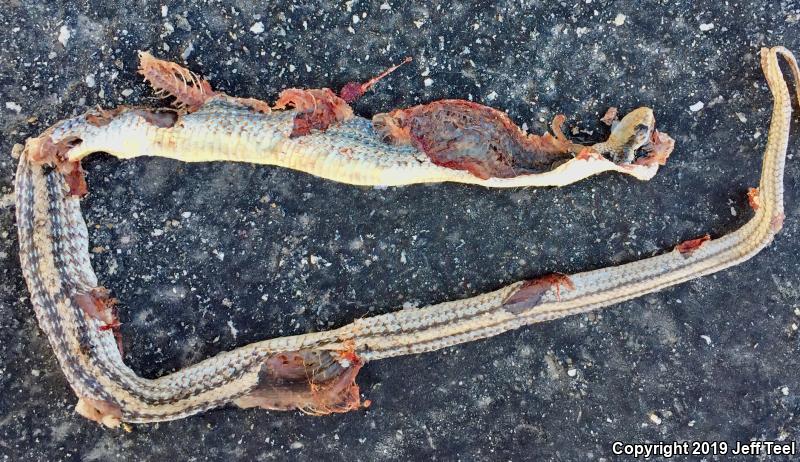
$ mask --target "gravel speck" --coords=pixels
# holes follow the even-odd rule
[[[693,112],[697,112],[703,109],[705,105],[704,104],[704,103],[699,101],[694,104],[693,104],[688,108]]]
[[[250,31],[254,34],[259,34],[263,32],[265,30],[263,22],[259,21],[255,23],[250,27]]]
[[[59,30],[58,40],[65,48],[71,36],[71,33],[69,29],[66,25],[62,25]]]
[[[577,374],[577,369],[573,368],[569,368],[571,369],[568,369],[567,374],[569,377],[575,377]]]
[[[21,112],[22,108],[18,103],[11,101],[9,101],[4,104],[6,108],[16,112],[18,114]]]

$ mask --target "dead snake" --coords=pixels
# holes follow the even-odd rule
[[[77,192],[84,188],[78,160],[91,152],[104,151],[121,158],[148,154],[188,161],[233,160],[286,166],[345,183],[394,185],[419,182],[458,181],[492,186],[563,185],[604,170],[619,170],[646,179],[656,172],[654,163],[613,163],[600,156],[609,145],[603,144],[576,153],[552,170],[482,178],[483,165],[447,166],[420,152],[419,146],[389,145],[382,140],[367,120],[335,113],[328,125],[316,115],[325,99],[316,94],[305,126],[294,121],[302,110],[273,112],[259,101],[234,98],[212,92],[202,81],[176,67],[170,71],[184,81],[186,111],[178,113],[137,109],[98,111],[60,122],[13,152],[20,158],[16,178],[16,207],[21,265],[38,321],[49,340],[69,384],[79,398],[77,412],[111,427],[124,422],[154,422],[181,418],[229,403],[273,409],[299,409],[312,413],[343,412],[361,405],[355,377],[364,362],[394,356],[426,352],[503,333],[526,325],[595,310],[724,269],[747,260],[769,244],[783,223],[783,175],[791,115],[790,94],[778,64],[778,55],[787,59],[796,80],[800,77],[794,56],[782,47],[761,50],[762,68],[775,101],[759,187],[750,194],[755,214],[742,228],[716,239],[703,238],[679,245],[673,251],[627,264],[569,275],[555,274],[517,283],[476,297],[357,320],[338,329],[262,341],[229,351],[156,379],[141,378],[126,366],[117,344],[113,302],[99,285],[89,260],[87,229],[81,214]],[[655,144],[651,112],[644,111],[644,138],[617,140],[610,150]],[[392,112],[387,122],[389,134],[412,130],[406,120]],[[200,101],[191,100],[192,93],[204,95]]]

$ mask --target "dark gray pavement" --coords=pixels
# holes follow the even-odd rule
[[[323,417],[226,408],[171,423],[135,426],[131,433],[105,430],[73,414],[74,398],[34,318],[19,267],[13,211],[11,146],[54,122],[97,105],[160,104],[135,74],[137,49],[184,63],[230,94],[273,100],[281,89],[293,86],[338,88],[349,80],[362,80],[409,55],[415,59],[354,105],[361,116],[443,98],[468,98],[506,110],[516,122],[540,133],[555,113],[564,112],[585,139],[601,139],[606,130],[597,120],[609,106],[655,108],[658,126],[678,141],[670,162],[650,183],[608,173],[561,189],[490,190],[460,185],[418,186],[380,190],[341,185],[283,169],[229,164],[186,165],[166,160],[144,159],[122,162],[100,154],[85,162],[91,194],[83,202],[98,276],[120,300],[127,362],[140,374],[155,377],[218,352],[264,338],[331,328],[359,317],[478,294],[514,281],[555,271],[569,273],[640,259],[707,232],[719,237],[747,221],[746,188],[756,186],[771,104],[757,60],[759,46],[781,44],[800,52],[799,3],[598,1],[405,4],[398,1],[262,4],[237,0],[185,2],[97,1],[31,3],[13,0],[0,5],[0,186],[0,457],[9,460],[449,460],[614,460],[612,441],[799,440],[800,387],[797,326],[800,322],[800,197],[797,135],[792,139],[786,177],[786,226],[772,246],[751,261],[724,272],[592,314],[547,323],[445,351],[370,363],[358,377],[364,397],[374,402],[368,410]]]

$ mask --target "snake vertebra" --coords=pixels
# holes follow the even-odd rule
[[[13,150],[19,158],[15,187],[21,265],[39,323],[49,340],[66,377],[79,399],[76,409],[81,415],[113,427],[123,422],[154,422],[180,418],[229,403],[273,409],[299,409],[312,413],[344,412],[361,405],[355,376],[365,362],[394,356],[426,352],[491,336],[530,324],[595,310],[721,270],[749,259],[770,243],[783,222],[783,174],[791,117],[791,97],[778,63],[779,55],[787,60],[797,82],[800,72],[792,53],[781,47],[761,50],[761,65],[775,101],[759,187],[750,194],[755,214],[742,228],[714,240],[706,237],[679,244],[673,251],[627,264],[569,275],[555,274],[516,283],[476,297],[362,319],[330,331],[265,340],[226,352],[157,379],[141,378],[125,365],[116,341],[117,327],[112,300],[100,286],[89,262],[87,230],[80,211],[78,195],[85,189],[78,160],[90,152],[105,151],[122,158],[148,154],[188,161],[233,160],[286,166],[349,184],[405,184],[417,182],[456,181],[494,186],[516,186],[524,184],[565,184],[605,169],[652,172],[653,165],[613,164],[599,155],[608,150],[630,159],[632,147],[661,145],[651,122],[652,112],[643,111],[646,123],[623,124],[621,130],[633,130],[630,138],[621,135],[593,148],[576,150],[574,157],[550,171],[506,177],[481,178],[478,172],[494,172],[497,164],[483,163],[478,168],[449,168],[435,163],[415,146],[392,146],[385,144],[366,120],[348,116],[324,123],[312,117],[297,125],[303,110],[271,112],[265,103],[215,94],[191,73],[185,87],[184,106],[197,105],[193,113],[131,109],[95,112],[59,123]],[[418,113],[389,114],[386,127],[417,142],[430,139],[413,133],[405,118]],[[174,75],[187,77],[178,70],[169,68]]]

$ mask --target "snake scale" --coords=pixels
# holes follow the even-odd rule
[[[156,89],[176,97],[180,110],[119,109],[94,111],[58,123],[13,152],[19,159],[15,188],[21,266],[35,313],[78,400],[77,413],[108,426],[178,419],[226,404],[281,410],[297,409],[316,414],[347,411],[361,407],[356,375],[365,362],[401,355],[421,353],[492,336],[531,324],[595,310],[740,264],[768,245],[783,224],[783,175],[791,117],[791,97],[777,60],[782,55],[798,82],[800,72],[792,53],[781,47],[761,50],[761,65],[775,101],[759,186],[749,194],[755,215],[741,228],[717,239],[703,238],[679,244],[673,251],[630,263],[571,275],[554,274],[519,282],[475,297],[360,319],[334,330],[271,339],[240,347],[155,379],[141,378],[125,364],[117,342],[118,328],[113,300],[99,284],[90,264],[87,231],[78,202],[86,187],[78,160],[93,152],[104,151],[122,159],[146,154],[189,161],[240,161],[284,166],[345,183],[385,185],[453,181],[496,187],[567,184],[602,171],[615,170],[648,180],[671,148],[671,139],[655,131],[652,111],[643,107],[617,123],[607,142],[585,147],[567,142],[555,122],[556,137],[524,135],[497,111],[454,100],[395,112],[368,121],[352,115],[347,104],[353,95],[320,90],[290,92],[273,107],[256,100],[236,98],[214,92],[202,79],[175,65],[142,55],[144,75]],[[466,121],[484,128],[471,131],[453,121]],[[635,159],[633,152],[640,147],[650,154]],[[356,96],[368,87],[353,87]],[[511,159],[503,149],[516,150]]]

